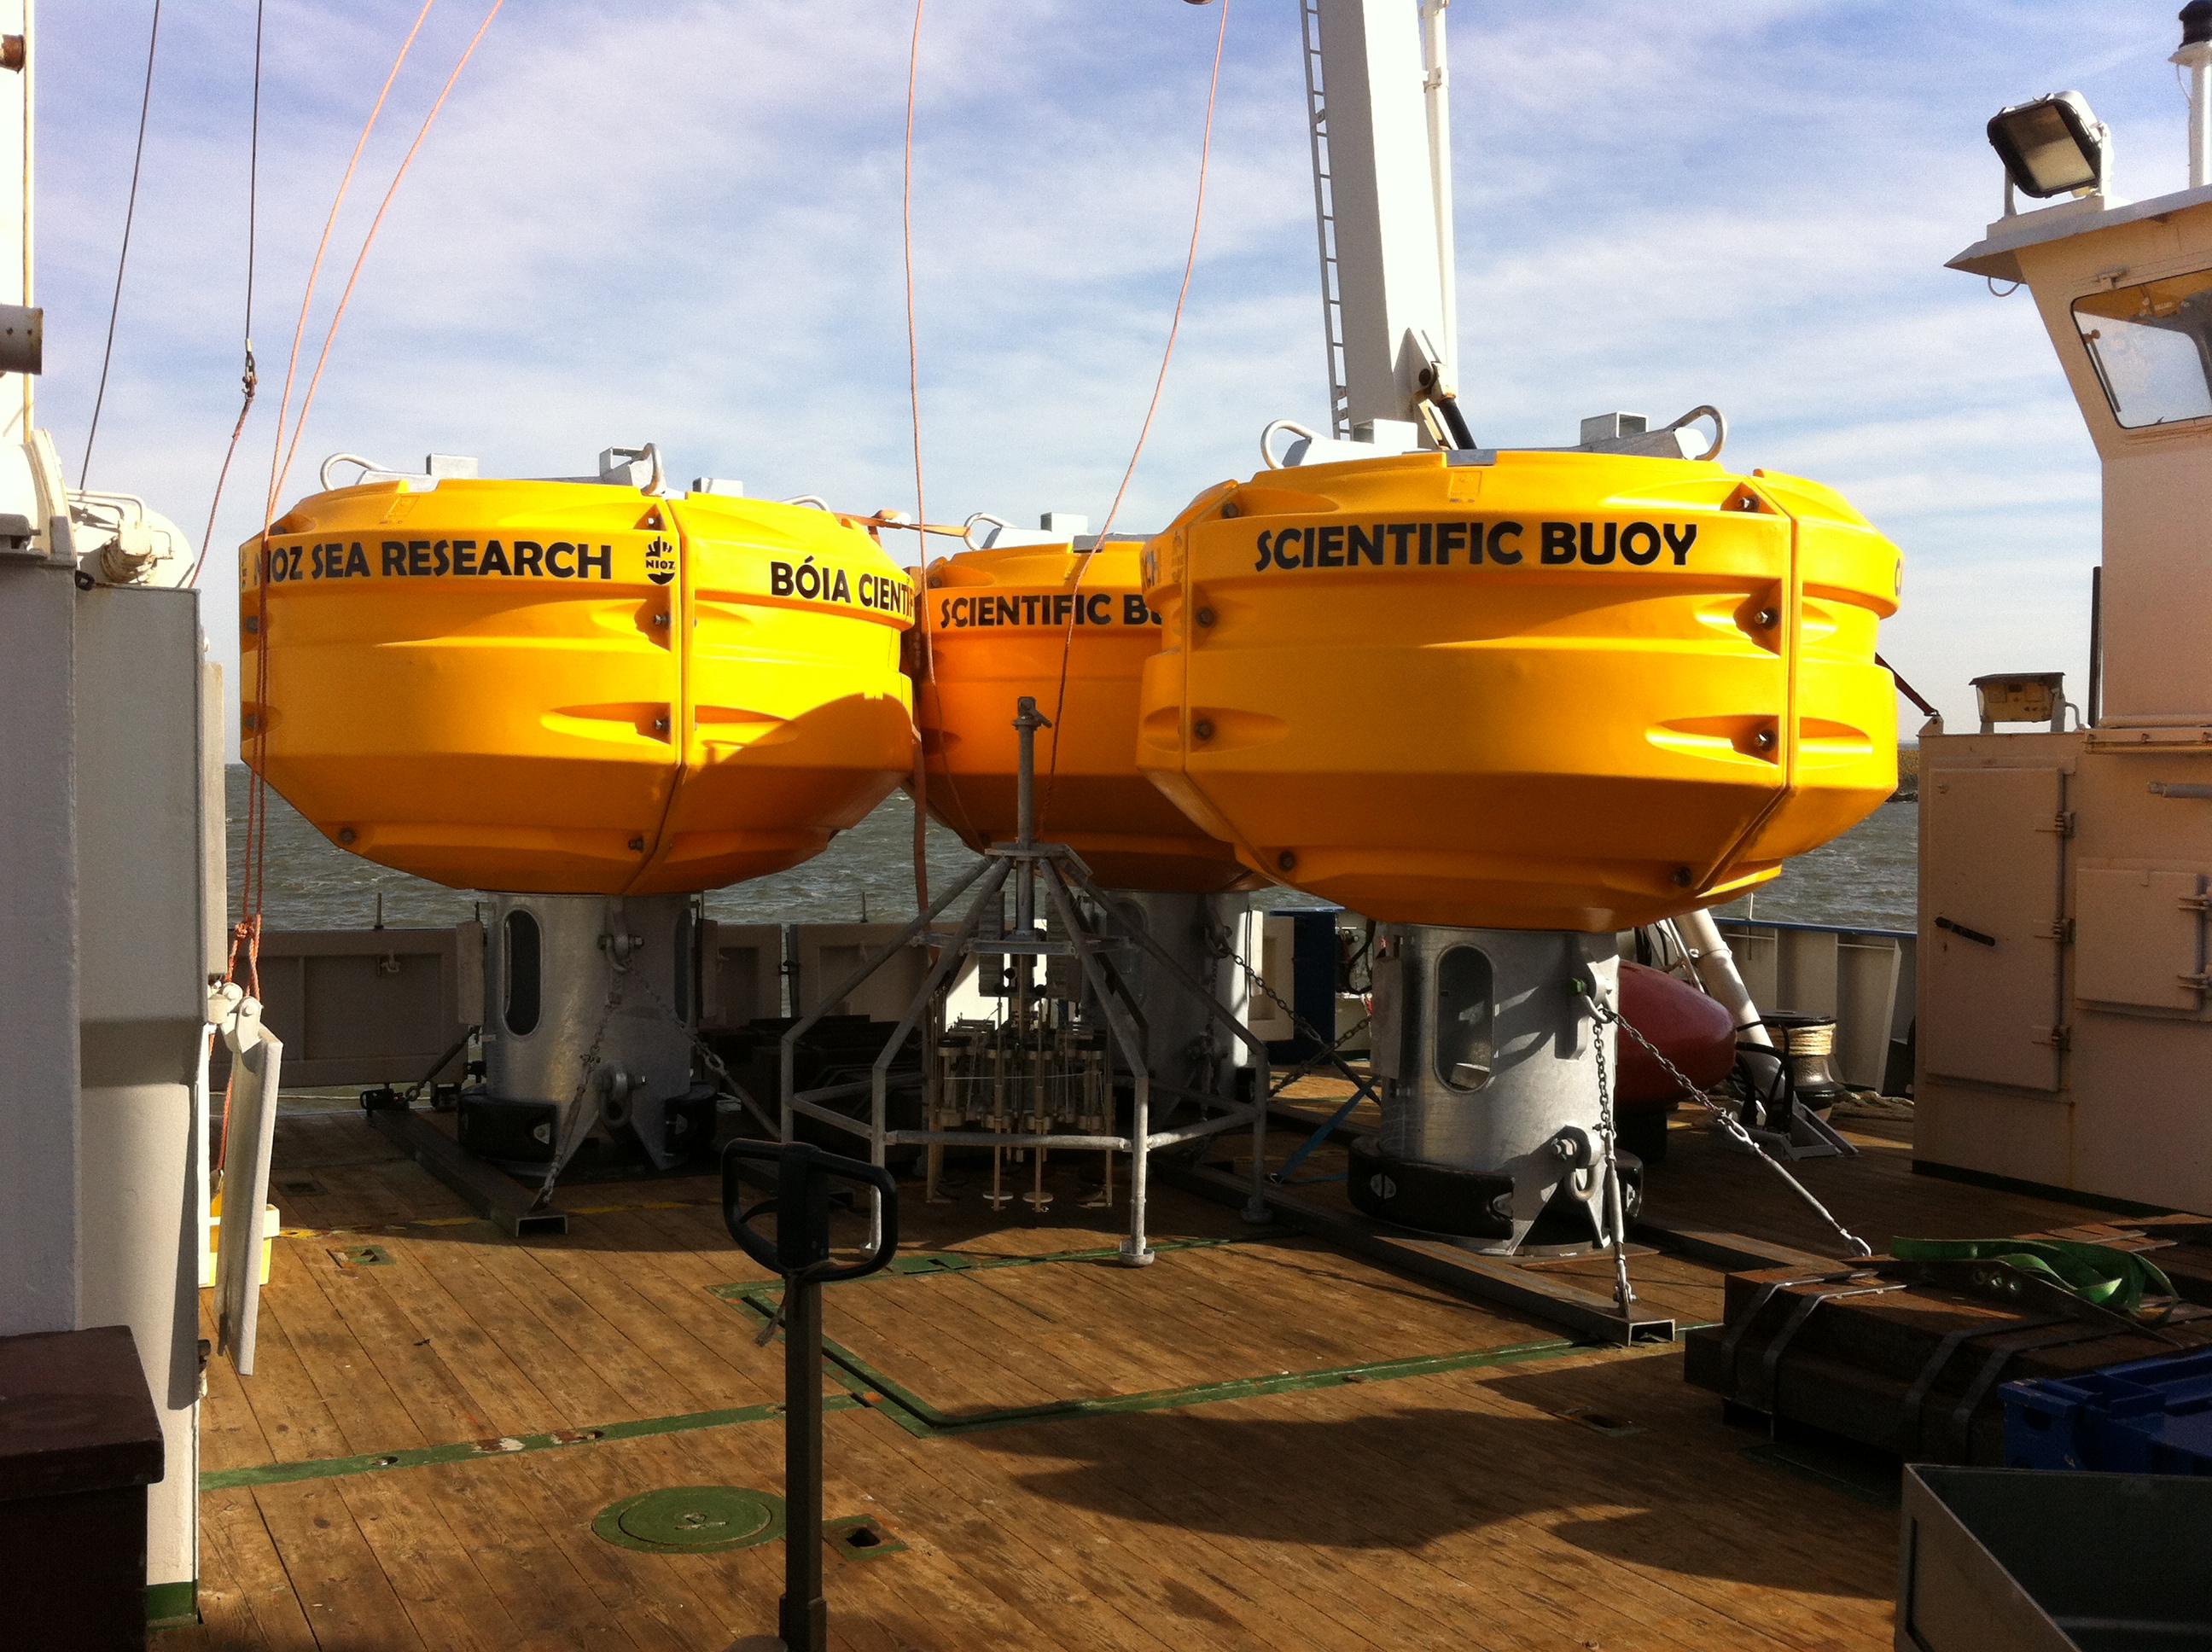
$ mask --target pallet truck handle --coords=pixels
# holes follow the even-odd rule
[[[725,1223],[733,1239],[754,1261],[783,1276],[787,1282],[831,1283],[866,1277],[887,1266],[897,1248],[897,1183],[889,1169],[822,1150],[806,1142],[772,1143],[739,1139],[726,1145],[722,1166],[722,1206]],[[838,1181],[865,1184],[883,1195],[879,1242],[867,1257],[847,1265],[830,1260],[829,1184]],[[775,1194],[745,1207],[741,1200],[738,1165],[745,1160],[777,1165],[777,1189]],[[778,1221],[773,1239],[754,1225],[762,1213],[773,1211]]]

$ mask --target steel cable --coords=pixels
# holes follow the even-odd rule
[[[249,145],[248,223],[244,326],[244,361],[241,380],[243,399],[215,486],[202,545],[185,585],[195,588],[210,552],[221,501],[258,388],[258,374],[252,343],[252,310],[258,248],[258,121],[262,85],[263,46],[265,0],[257,0],[255,46]]]
[[[155,0],[131,183],[127,197],[125,218],[100,377],[80,472],[79,489],[87,487],[90,464],[107,386],[143,165],[143,145],[148,125],[162,1]]]
[[[1193,276],[1202,224],[1212,142],[1231,0],[1220,0],[1221,10],[1211,70],[1191,229],[1184,269],[1153,392],[1127,465],[1091,550],[1081,554],[1069,587],[1079,598],[1081,580],[1092,556],[1106,544],[1145,446],[1164,391],[1164,381],[1175,349]],[[1045,790],[1037,814],[1040,830],[1048,819],[1056,778],[1057,754],[1061,733],[1077,608],[1073,608],[1063,639]]]

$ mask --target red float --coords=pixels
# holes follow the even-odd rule
[[[1636,1029],[1697,1085],[1708,1090],[1727,1076],[1735,1059],[1736,1031],[1729,1011],[1696,987],[1655,969],[1625,961],[1620,965],[1620,1011],[1625,1022]],[[1684,1098],[1681,1087],[1637,1040],[1624,1034],[1620,1039],[1614,1103],[1622,1114],[1666,1112]]]

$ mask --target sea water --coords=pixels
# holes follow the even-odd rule
[[[331,843],[272,791],[266,797],[267,845],[262,877],[264,921],[270,929],[365,928],[379,920],[395,927],[448,926],[476,916],[478,897],[379,866]],[[903,793],[895,793],[860,825],[839,835],[822,854],[786,872],[708,893],[707,914],[730,922],[899,920],[914,913],[913,806]],[[1911,802],[1890,802],[1838,840],[1790,861],[1776,881],[1719,912],[1779,920],[1911,930],[1917,918],[1917,807]],[[231,917],[234,921],[242,908],[249,772],[235,764],[227,770]],[[927,840],[932,888],[941,891],[975,859],[951,833],[932,822]],[[1285,908],[1322,904],[1298,891],[1274,888],[1254,897],[1260,906]]]

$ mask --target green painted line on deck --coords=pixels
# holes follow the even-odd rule
[[[587,1427],[344,1457],[277,1462],[203,1472],[200,1491],[290,1483],[437,1465],[491,1460],[519,1454],[660,1436],[781,1419],[785,1410],[781,1402],[601,1424]],[[856,1409],[858,1400],[831,1394],[824,1397],[824,1411]]]
[[[1194,1384],[1175,1388],[1072,1400],[979,1413],[946,1413],[830,1338],[823,1338],[825,1373],[847,1388],[858,1403],[879,1412],[919,1439],[956,1437],[975,1432],[1046,1422],[1175,1408],[1343,1386],[1392,1381],[1598,1351],[1604,1345],[1557,1338],[1492,1349],[1469,1350]],[[776,1311],[765,1290],[731,1299],[765,1325]]]
[[[846,1284],[861,1284],[909,1278],[941,1277],[1003,1268],[1074,1262],[1117,1261],[1121,1253],[1116,1246],[1034,1254],[994,1255],[954,1252],[908,1251],[897,1255],[883,1271]],[[1154,1241],[1150,1248],[1157,1254],[1255,1243],[1252,1235]],[[733,1302],[763,1292],[779,1293],[784,1289],[781,1278],[771,1278],[708,1286],[709,1294]],[[1261,1230],[1262,1236],[1297,1236],[1286,1231]]]
[[[877,1410],[918,1439],[938,1439],[1031,1424],[1161,1410],[1376,1382],[1392,1381],[1599,1351],[1604,1345],[1559,1338],[1510,1345],[1231,1379],[1139,1393],[1083,1398],[980,1413],[946,1413],[832,1339],[824,1337],[823,1373],[848,1391],[823,1397],[824,1412]],[[361,1455],[264,1464],[202,1473],[201,1491],[301,1482],[406,1468],[491,1460],[513,1455],[778,1420],[785,1414],[781,1403],[769,1404]],[[940,1277],[994,1268],[1115,1260],[1119,1248],[1103,1248],[1034,1255],[972,1257],[956,1253],[908,1253],[926,1266],[884,1271],[876,1279]],[[781,1279],[708,1286],[708,1292],[765,1324],[777,1316]],[[1255,1242],[1253,1237],[1231,1236],[1155,1242],[1154,1251],[1196,1249]]]

